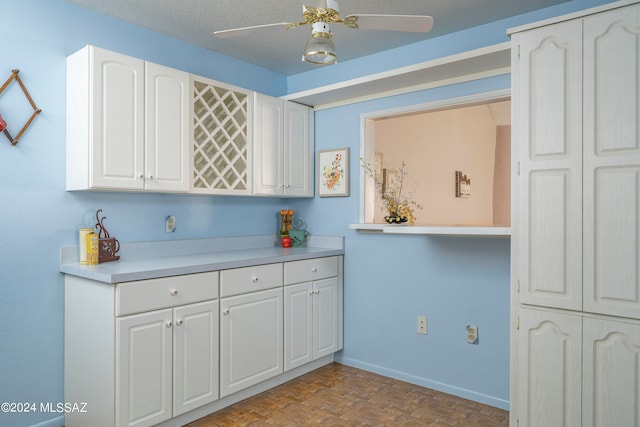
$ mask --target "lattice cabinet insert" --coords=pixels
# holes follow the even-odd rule
[[[252,150],[251,146],[252,136],[252,109],[253,99],[252,92],[202,78],[193,79],[193,117],[194,121],[193,182],[192,188],[194,192],[212,194],[251,194],[252,170]]]

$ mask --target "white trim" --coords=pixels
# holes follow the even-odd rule
[[[578,18],[583,18],[587,16],[614,9],[637,3],[640,3],[638,0],[622,0],[579,11],[547,19],[507,29],[507,34],[510,36],[515,33],[558,23]]]
[[[426,378],[387,368],[381,366],[360,361],[352,358],[343,357],[339,354],[336,358],[336,362],[380,375],[414,384],[434,390],[450,394],[484,404],[506,410],[509,410],[510,401],[496,397],[484,394],[471,390],[436,381]]]
[[[495,226],[477,226],[455,225],[427,225],[384,224],[358,223],[360,224],[349,224],[349,228],[362,232],[369,232],[389,234],[428,235],[468,236],[489,237],[511,237],[511,227]]]
[[[504,42],[498,44],[394,69],[287,95],[282,97],[286,100],[293,101],[312,106],[318,110],[401,94],[489,77],[510,73],[510,56],[511,42]]]

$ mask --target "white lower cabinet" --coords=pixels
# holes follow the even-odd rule
[[[287,371],[319,358],[335,352],[340,348],[340,298],[339,261],[338,257],[327,257],[286,263],[284,269],[285,283],[284,294],[285,306],[284,313],[285,317],[284,326],[285,330],[284,345],[284,369]]]
[[[273,377],[283,372],[283,365],[282,324],[283,320],[282,307],[282,287],[221,299],[221,396],[223,397]]]
[[[640,395],[637,388],[640,383],[640,322],[629,320],[613,320],[567,312],[522,308],[520,312],[519,336],[519,377],[527,381],[519,381],[519,426],[541,427],[574,426],[636,426],[640,417]]]
[[[309,282],[286,286],[284,290],[285,308],[285,355],[284,366],[285,372],[289,370],[337,351],[338,347],[338,281],[336,277],[313,282]]]
[[[116,352],[119,356],[116,360],[116,412],[119,426],[151,426],[218,399],[218,301],[209,301],[179,307],[117,318],[116,326]]]
[[[319,258],[112,284],[66,274],[65,280],[65,402],[84,402],[90,410],[65,414],[65,426],[70,427],[141,427],[180,422],[192,416],[188,412],[206,405],[219,409],[237,401],[238,397],[223,398],[256,385],[244,394],[249,396],[267,380],[277,382],[284,371],[299,367],[301,375],[308,367],[301,366],[342,349],[342,256]],[[181,420],[170,420],[182,414]]]

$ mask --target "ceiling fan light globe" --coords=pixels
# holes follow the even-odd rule
[[[321,22],[313,23],[312,29],[312,33],[307,41],[302,60],[315,64],[324,65],[333,64],[337,62],[337,58],[335,46],[332,38],[333,36],[327,23]]]

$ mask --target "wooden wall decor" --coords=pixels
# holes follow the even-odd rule
[[[2,119],[0,114],[0,129],[14,146],[16,145],[26,130],[31,124],[35,118],[41,111],[41,110],[37,108],[33,100],[27,90],[24,84],[18,75],[19,71],[18,69],[13,69],[11,75],[0,88],[0,95],[7,88],[12,81],[17,81],[21,88],[24,94],[34,111],[30,117],[18,133],[14,139],[8,131],[6,121]]]

